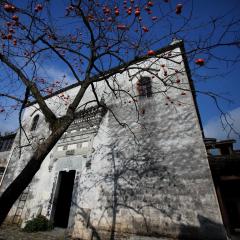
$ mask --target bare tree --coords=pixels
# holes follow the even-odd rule
[[[186,54],[191,62],[195,62],[197,67],[203,66],[211,58],[229,62],[239,62],[239,55],[234,60],[229,58],[219,59],[214,53],[214,49],[224,47],[233,47],[239,50],[239,40],[236,36],[240,19],[233,18],[230,22],[227,14],[195,25],[191,22],[193,21],[191,1],[176,6],[167,1],[155,3],[151,1],[125,1],[121,4],[113,1],[104,2],[81,0],[63,2],[51,1],[44,1],[38,2],[34,0],[21,3],[2,1],[0,10],[1,22],[1,37],[0,42],[2,46],[0,53],[1,67],[2,71],[1,76],[2,88],[0,94],[0,112],[3,114],[15,109],[19,110],[20,134],[26,134],[21,122],[21,115],[24,108],[30,103],[37,103],[50,129],[48,136],[38,144],[23,170],[1,195],[0,200],[0,224],[4,221],[11,207],[31,181],[47,155],[74,120],[80,107],[84,109],[89,103],[83,103],[82,99],[90,88],[96,98],[91,101],[111,112],[117,121],[119,120],[112,109],[102,103],[96,91],[96,83],[104,82],[116,98],[121,97],[121,94],[126,94],[135,102],[135,97],[123,89],[117,82],[117,74],[127,71],[130,79],[137,76],[143,71],[149,72],[152,76],[158,79],[167,89],[176,88],[183,92],[190,91],[171,78],[180,74],[186,69],[168,69],[163,65],[158,67],[165,73],[160,77],[156,72],[154,60],[151,67],[141,67],[137,63],[159,55],[164,59],[174,62],[180,53],[171,55],[164,54],[174,48],[172,44],[162,49],[161,47],[175,39],[182,39],[187,47]],[[64,74],[58,79],[50,78],[46,70],[48,64],[58,64],[66,69],[73,82],[74,86],[82,86],[71,101],[60,89],[66,84],[67,80]],[[66,104],[66,111],[59,117],[45,101],[53,92],[57,92],[62,104]],[[204,39],[198,38],[192,39],[189,34],[193,31],[206,28],[211,29]],[[134,161],[125,164],[131,174],[135,171],[137,178],[144,174],[141,169],[134,170]],[[114,171],[112,177],[115,184],[115,194],[123,189],[116,188],[123,173]],[[162,91],[155,89],[154,94],[161,93],[167,95],[167,90]],[[136,114],[145,111],[136,105]],[[213,93],[204,93],[216,99],[219,97]],[[115,197],[113,203],[116,208],[119,203]],[[120,126],[127,127],[124,123],[119,121]],[[131,70],[135,70],[135,75],[131,74]],[[112,159],[114,159],[114,150],[112,150]],[[114,239],[114,230],[112,230],[112,239]],[[183,12],[187,5],[189,10]],[[153,49],[161,48],[158,52]],[[158,11],[162,14],[155,15]],[[221,22],[221,28],[217,27]],[[162,33],[159,29],[165,29]]]

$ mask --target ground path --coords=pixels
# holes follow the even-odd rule
[[[27,233],[22,231],[22,229],[16,226],[8,225],[4,225],[0,227],[0,240],[62,240],[71,239],[66,236],[65,229],[60,229],[56,228],[50,231],[43,232]]]

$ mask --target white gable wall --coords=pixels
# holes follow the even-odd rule
[[[136,85],[138,78],[134,78],[129,81],[129,74],[126,71],[116,76],[117,84],[128,93],[121,92],[117,100],[104,82],[95,83],[99,99],[103,97],[108,108],[112,110],[119,121],[126,124],[125,128],[117,122],[110,111],[105,114],[99,126],[94,123],[92,127],[84,127],[82,123],[72,125],[65,135],[48,155],[44,161],[41,168],[33,180],[22,217],[24,221],[30,219],[40,213],[51,218],[55,199],[55,193],[59,171],[76,170],[72,202],[68,226],[74,236],[83,239],[90,239],[91,234],[95,231],[104,239],[109,239],[113,216],[116,216],[115,231],[121,237],[128,235],[134,239],[140,236],[164,236],[179,237],[186,236],[191,233],[193,237],[188,239],[198,239],[197,236],[207,236],[211,239],[225,239],[223,231],[221,218],[214,190],[198,119],[185,68],[181,56],[177,56],[172,61],[161,59],[154,64],[151,58],[138,66],[155,68],[159,76],[164,77],[164,69],[168,70],[168,75],[175,74],[172,78],[174,87],[165,86],[156,78],[152,78],[152,85],[153,97],[142,99],[135,97],[136,102],[128,95],[137,96]],[[28,134],[34,114],[40,114],[39,124],[35,132],[31,134],[40,139],[48,136],[49,130],[41,113],[37,111],[33,114],[38,106],[34,105],[24,110],[23,123]],[[58,117],[66,112],[66,107],[58,95],[45,100]],[[11,163],[18,162],[15,171],[15,176],[24,165],[23,161],[31,154],[31,146],[22,153],[19,161],[16,156],[11,159]],[[66,157],[64,152],[60,152],[61,146],[76,144],[72,149],[74,154]],[[80,105],[94,99],[93,94],[89,87]],[[66,91],[65,96],[69,95],[70,103],[80,87],[76,88]],[[146,71],[142,71],[139,75],[153,77]],[[130,75],[134,75],[137,70],[132,68]],[[180,53],[180,49],[175,49],[172,54]],[[116,87],[116,82],[109,80],[112,86]],[[90,169],[86,165],[89,160],[92,164]],[[182,95],[183,89],[187,89],[186,95]],[[181,80],[180,84],[176,82],[177,76]],[[88,142],[87,147],[82,147],[84,142]],[[16,206],[12,210],[10,215],[16,211]],[[175,73],[176,68],[180,73]],[[95,105],[91,103],[89,107]]]

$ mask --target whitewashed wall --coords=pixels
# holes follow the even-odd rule
[[[74,236],[83,239],[90,239],[94,231],[102,239],[109,239],[113,216],[112,208],[113,204],[114,178],[115,179],[116,201],[116,219],[115,230],[120,239],[138,239],[142,236],[158,237],[165,236],[187,239],[225,239],[222,222],[212,181],[198,119],[184,64],[181,56],[177,56],[172,61],[161,59],[154,63],[155,59],[149,59],[138,66],[155,68],[158,75],[164,78],[164,69],[168,71],[168,75],[174,75],[171,79],[174,87],[165,86],[158,78],[152,78],[153,97],[142,99],[135,97],[135,101],[128,95],[122,92],[117,100],[105,84],[100,82],[95,85],[100,99],[103,97],[107,106],[113,111],[119,121],[126,124],[125,128],[117,122],[110,111],[105,114],[97,132],[91,135],[91,142],[88,147],[86,160],[80,153],[73,157],[82,164],[71,163],[68,170],[74,169],[78,172],[74,185],[72,206],[69,221],[69,228]],[[40,212],[50,218],[54,195],[59,169],[58,161],[62,161],[60,157],[56,146],[47,156],[31,184],[30,192],[22,216],[24,221],[32,218]],[[9,174],[17,175],[24,165],[24,159],[28,158],[38,141],[48,136],[49,130],[42,115],[35,105],[24,110],[23,123],[28,134],[33,135],[39,140],[33,139],[32,147],[28,147],[22,154],[20,160],[17,160],[17,154],[10,160],[12,169]],[[137,95],[136,87],[137,77],[129,81],[129,75],[125,72],[116,76],[119,86],[133,96]],[[64,115],[66,107],[57,95],[45,101],[58,116]],[[36,132],[30,132],[31,121],[36,114],[40,114],[40,121]],[[80,105],[95,98],[90,89],[88,89]],[[70,103],[79,88],[79,86],[66,92]],[[87,160],[91,160],[91,169],[86,168]],[[147,72],[142,71],[140,75],[153,77]],[[180,48],[173,50],[172,55],[180,53]],[[131,69],[130,75],[134,74],[137,70]],[[84,218],[86,214],[89,218],[87,223]],[[10,215],[16,211],[16,206],[12,210]],[[184,91],[187,95],[182,95],[183,89],[190,91]],[[176,84],[177,77],[181,82]],[[111,85],[117,84],[110,80]],[[81,136],[81,132],[74,134]]]

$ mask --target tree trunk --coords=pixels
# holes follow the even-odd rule
[[[15,202],[19,197],[24,190],[31,182],[34,176],[40,168],[43,161],[47,155],[55,145],[62,135],[66,130],[69,126],[73,120],[66,121],[62,122],[59,128],[58,128],[47,138],[45,142],[40,145],[34,153],[27,164],[22,171],[16,178],[7,188],[0,197],[0,227],[3,222],[11,208]]]

